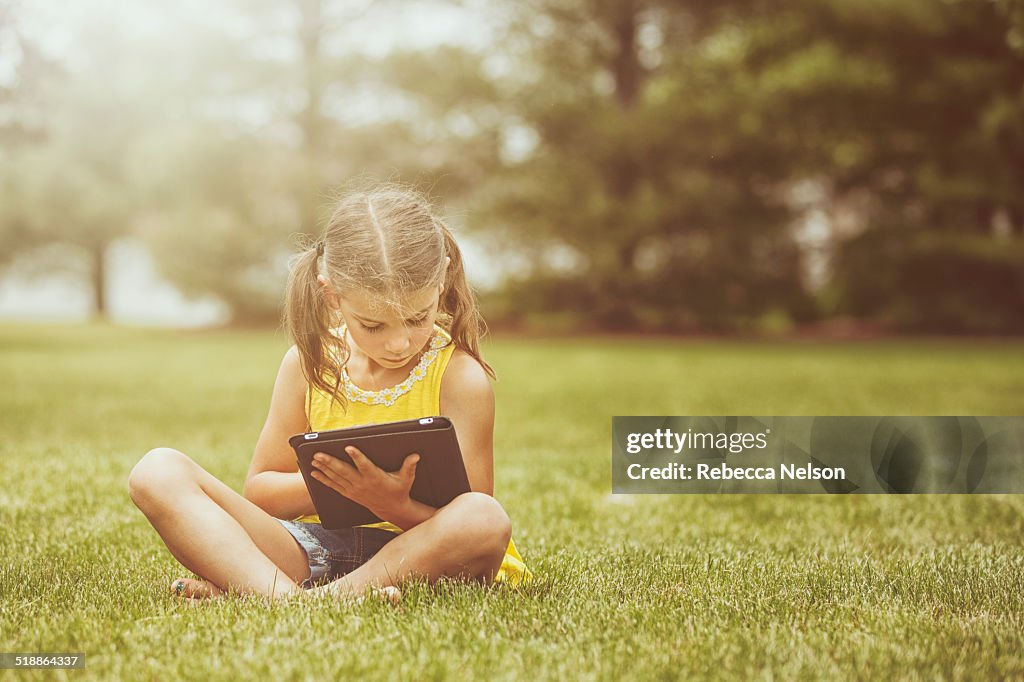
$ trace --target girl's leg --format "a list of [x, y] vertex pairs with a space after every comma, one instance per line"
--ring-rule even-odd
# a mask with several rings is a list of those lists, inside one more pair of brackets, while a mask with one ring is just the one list
[[493, 497], [480, 493], [468, 493], [459, 496], [429, 519], [391, 540], [365, 564], [341, 578], [310, 592], [325, 594], [362, 594], [367, 588], [395, 586], [408, 577], [423, 577], [432, 583], [443, 577], [453, 577], [490, 582], [501, 566], [511, 535], [511, 523], [507, 514]]
[[158, 448], [147, 453], [129, 475], [129, 490], [132, 499], [148, 518], [175, 558], [187, 568], [210, 581], [217, 588], [274, 597], [303, 592], [296, 584], [310, 576], [306, 554], [292, 536], [276, 519], [214, 477], [184, 454], [169, 448]]

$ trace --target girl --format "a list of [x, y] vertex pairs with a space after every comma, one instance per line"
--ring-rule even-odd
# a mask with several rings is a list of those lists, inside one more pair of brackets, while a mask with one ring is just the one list
[[[394, 602], [401, 596], [397, 585], [413, 576], [433, 582], [442, 577], [517, 584], [532, 577], [512, 544], [510, 518], [493, 496], [492, 445], [494, 402], [489, 379], [495, 376], [477, 347], [480, 319], [464, 273], [459, 248], [443, 222], [433, 215], [423, 198], [403, 188], [389, 186], [347, 197], [339, 203], [321, 239], [297, 257], [289, 278], [285, 315], [295, 345], [285, 353], [274, 387], [268, 414], [246, 478], [242, 497], [184, 454], [169, 448], [154, 448], [134, 467], [129, 478], [130, 497], [150, 521], [176, 559], [205, 580], [179, 579], [172, 582], [172, 594], [191, 599], [214, 598], [231, 589], [275, 599], [300, 594], [353, 597], [371, 590]], [[437, 415], [448, 416], [456, 428], [472, 490], [438, 510], [408, 497], [419, 457], [412, 453], [396, 473], [383, 472], [353, 447], [349, 452], [356, 467], [328, 457], [317, 463], [316, 479], [373, 511], [383, 522], [342, 530], [322, 528], [287, 440], [292, 434]]]

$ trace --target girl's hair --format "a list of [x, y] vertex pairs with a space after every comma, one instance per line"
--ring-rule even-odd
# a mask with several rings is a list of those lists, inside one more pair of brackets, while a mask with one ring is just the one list
[[[286, 291], [285, 324], [296, 343], [304, 375], [312, 388], [346, 404], [339, 371], [350, 355], [343, 336], [332, 331], [342, 320], [328, 305], [316, 275], [323, 273], [341, 297], [353, 292], [367, 293], [383, 309], [400, 311], [407, 294], [436, 286], [445, 279], [438, 306], [438, 323], [449, 332], [453, 344], [475, 358], [490, 377], [495, 378], [495, 372], [481, 357], [478, 340], [486, 329], [466, 279], [460, 250], [446, 224], [432, 213], [425, 197], [403, 186], [385, 185], [371, 190], [352, 193], [340, 199], [321, 238], [294, 257]], [[451, 259], [445, 271], [445, 256]]]

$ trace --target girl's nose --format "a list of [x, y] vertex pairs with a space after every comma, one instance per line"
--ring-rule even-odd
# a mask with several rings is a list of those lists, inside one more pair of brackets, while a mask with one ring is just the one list
[[385, 351], [394, 355], [402, 355], [409, 349], [411, 344], [407, 335], [403, 333], [391, 336], [385, 343]]

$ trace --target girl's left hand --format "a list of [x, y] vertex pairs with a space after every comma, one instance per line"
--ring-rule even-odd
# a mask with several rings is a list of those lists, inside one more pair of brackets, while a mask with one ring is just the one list
[[323, 453], [316, 453], [313, 458], [313, 478], [370, 510], [377, 516], [385, 520], [394, 512], [405, 507], [410, 501], [409, 493], [415, 477], [415, 470], [420, 457], [416, 452], [407, 456], [399, 470], [392, 473], [379, 468], [354, 446], [347, 446], [346, 451], [355, 466]]

